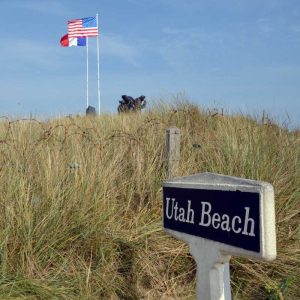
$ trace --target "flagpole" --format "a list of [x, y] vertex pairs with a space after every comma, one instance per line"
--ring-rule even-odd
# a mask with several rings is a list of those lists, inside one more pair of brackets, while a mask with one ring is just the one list
[[89, 70], [88, 55], [88, 36], [86, 39], [86, 50], [87, 48], [86, 53], [87, 60], [86, 63], [86, 79], [87, 83], [86, 81], [87, 87], [87, 97], [86, 102], [87, 100], [86, 107], [87, 109], [89, 105]]
[[100, 102], [100, 84], [99, 67], [99, 27], [98, 23], [99, 25], [98, 18], [98, 12], [96, 15], [97, 29], [98, 29], [97, 42], [97, 86], [98, 102], [98, 110], [99, 116], [101, 111]]

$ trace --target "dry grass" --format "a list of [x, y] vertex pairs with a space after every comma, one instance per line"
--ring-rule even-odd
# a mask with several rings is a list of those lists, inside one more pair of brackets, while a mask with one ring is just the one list
[[300, 135], [273, 124], [264, 125], [247, 116], [223, 116], [202, 111], [191, 104], [179, 103], [173, 107], [160, 106], [145, 113], [118, 116], [104, 115], [95, 118], [75, 117], [42, 122], [31, 120], [21, 120], [11, 121], [4, 118], [0, 123], [0, 206], [1, 212], [0, 227], [0, 299], [189, 299], [193, 299], [195, 287], [195, 265], [185, 245], [162, 232], [161, 212], [162, 196], [161, 184], [166, 175], [165, 146], [165, 130], [173, 124], [181, 129], [182, 135], [180, 175], [209, 171], [271, 182], [275, 187], [278, 248], [278, 259], [271, 263], [265, 263], [236, 258], [232, 260], [231, 268], [233, 296], [237, 299], [300, 299], [299, 277], [300, 273], [300, 163]]

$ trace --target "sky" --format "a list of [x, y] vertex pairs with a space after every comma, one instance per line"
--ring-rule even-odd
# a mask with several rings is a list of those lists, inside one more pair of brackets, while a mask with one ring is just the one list
[[[254, 114], [261, 114], [263, 110], [284, 122], [291, 122], [297, 127], [300, 123], [300, 0], [91, 0], [87, 1], [69, 0], [1, 0], [1, 23], [0, 32], [2, 44], [0, 49], [1, 83], [0, 116], [25, 117], [31, 115], [38, 117], [53, 117], [86, 112], [86, 47], [60, 47], [60, 38], [67, 33], [67, 21], [72, 19], [99, 15], [99, 28], [101, 112], [115, 113], [121, 96], [125, 94], [135, 97], [146, 95], [149, 105], [161, 99], [171, 102], [178, 94], [205, 108], [222, 108], [230, 113], [239, 112]], [[89, 104], [97, 108], [97, 65], [96, 38], [89, 38]]]

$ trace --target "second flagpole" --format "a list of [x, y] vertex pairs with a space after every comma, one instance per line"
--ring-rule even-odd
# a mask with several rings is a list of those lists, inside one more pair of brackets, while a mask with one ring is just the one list
[[87, 48], [86, 52], [87, 58], [86, 65], [86, 69], [87, 75], [86, 73], [87, 87], [87, 97], [86, 102], [87, 100], [87, 104], [86, 108], [88, 108], [89, 104], [89, 69], [88, 54], [88, 36], [86, 39], [86, 50]]
[[97, 42], [97, 86], [98, 102], [98, 110], [99, 116], [101, 111], [100, 100], [100, 82], [99, 65], [99, 33], [98, 12], [96, 15], [97, 29], [98, 29]]

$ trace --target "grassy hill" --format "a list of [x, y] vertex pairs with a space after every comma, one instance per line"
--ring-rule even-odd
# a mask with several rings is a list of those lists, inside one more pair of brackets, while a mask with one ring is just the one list
[[0, 227], [0, 299], [193, 299], [195, 290], [195, 264], [189, 253], [186, 245], [165, 234], [162, 229], [162, 181], [166, 176], [165, 130], [173, 124], [181, 129], [181, 158], [179, 176], [206, 171], [270, 182], [274, 186], [276, 197], [276, 213], [278, 258], [272, 263], [260, 262], [234, 257], [231, 262], [232, 293], [235, 299], [300, 299], [300, 133], [296, 131], [291, 132], [271, 122], [264, 124], [247, 116], [230, 116], [208, 113], [188, 103], [179, 103], [172, 107], [162, 105], [142, 114], [114, 115], [103, 115], [99, 117], [72, 117], [42, 122], [34, 120], [10, 120], [3, 118], [0, 122]]

